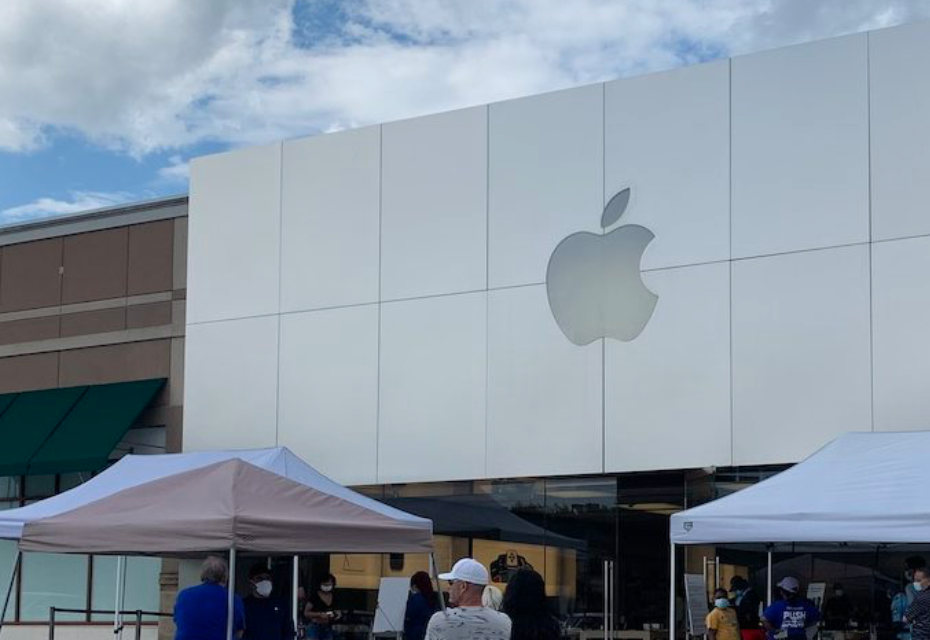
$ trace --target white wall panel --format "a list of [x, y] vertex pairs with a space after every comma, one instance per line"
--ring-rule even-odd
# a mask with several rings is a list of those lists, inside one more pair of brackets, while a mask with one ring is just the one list
[[269, 447], [276, 445], [278, 350], [278, 318], [274, 316], [192, 325], [187, 326], [185, 365], [185, 393], [183, 451]]
[[380, 220], [380, 127], [370, 127], [284, 143], [282, 197], [282, 311], [306, 310], [373, 302], [378, 301]]
[[483, 292], [382, 304], [379, 449], [379, 482], [393, 482], [465, 479], [485, 476], [486, 440], [487, 294]]
[[478, 290], [486, 287], [487, 261], [487, 107], [479, 107], [383, 125], [382, 204], [382, 299], [388, 300]]
[[732, 237], [734, 257], [742, 257], [840, 245], [869, 240], [868, 179], [868, 92], [866, 38], [864, 33], [732, 59]]
[[544, 282], [549, 256], [564, 236], [580, 230], [598, 231], [603, 201], [603, 84], [490, 105], [489, 117], [489, 280], [491, 288]]
[[878, 243], [873, 246], [873, 293], [874, 409], [875, 429], [888, 431], [930, 429], [930, 320], [930, 238], [924, 238]]
[[638, 223], [650, 229], [657, 236], [643, 257], [643, 269], [725, 260], [730, 258], [729, 126], [729, 61], [721, 61], [672, 71], [610, 82], [606, 84], [605, 125], [606, 136], [605, 153], [606, 178], [604, 202], [626, 187], [632, 188], [630, 204], [620, 223]]
[[930, 234], [930, 215], [928, 211], [927, 185], [930, 180], [930, 22], [922, 22], [870, 33], [870, 55], [872, 187], [872, 231], [874, 240]]
[[797, 462], [842, 432], [871, 430], [869, 261], [868, 246], [850, 247], [739, 261], [733, 263], [733, 395], [734, 465]]
[[279, 272], [281, 144], [274, 144], [195, 159], [191, 164], [191, 182], [189, 212], [188, 322], [192, 323], [276, 313], [279, 307]]
[[600, 340], [581, 348], [574, 346], [561, 332], [550, 313], [545, 285], [491, 291], [488, 300], [488, 475], [494, 477], [594, 473], [602, 472], [602, 351]]
[[628, 343], [607, 340], [605, 370], [605, 427], [606, 471], [621, 472], [726, 465], [731, 464], [730, 367], [729, 293], [730, 289], [729, 262], [648, 272], [644, 274], [644, 283], [659, 297], [653, 317], [637, 339]]
[[279, 444], [288, 447], [324, 474], [343, 484], [371, 484], [376, 482], [378, 393], [378, 306], [374, 304], [354, 307], [284, 315], [281, 320], [281, 351], [279, 395]]

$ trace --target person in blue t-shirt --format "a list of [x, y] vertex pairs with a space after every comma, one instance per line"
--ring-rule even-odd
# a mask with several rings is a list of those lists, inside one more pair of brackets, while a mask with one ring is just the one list
[[[177, 628], [174, 640], [226, 640], [227, 623], [228, 571], [226, 562], [221, 558], [211, 556], [206, 559], [202, 566], [200, 585], [184, 589], [178, 595], [174, 611], [174, 620]], [[241, 637], [245, 624], [243, 601], [236, 595], [234, 601], [233, 629], [236, 638]]]
[[809, 600], [799, 595], [800, 587], [798, 580], [792, 577], [785, 577], [777, 586], [782, 595], [782, 599], [771, 604], [763, 613], [763, 623], [768, 633], [768, 639], [785, 638], [792, 640], [805, 640], [816, 631], [816, 626], [820, 619], [819, 609]]

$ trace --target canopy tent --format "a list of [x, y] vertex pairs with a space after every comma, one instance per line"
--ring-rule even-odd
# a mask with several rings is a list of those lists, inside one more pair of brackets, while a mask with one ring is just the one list
[[[297, 554], [322, 551], [353, 552], [431, 553], [432, 549], [432, 523], [349, 490], [319, 473], [285, 448], [147, 456], [127, 456], [100, 475], [70, 491], [29, 506], [4, 512], [0, 518], [0, 538], [18, 539], [20, 551], [172, 556], [218, 552], [229, 552], [231, 581], [235, 576], [236, 557], [239, 552], [294, 555], [294, 614], [296, 618]], [[233, 588], [228, 589], [227, 637], [232, 638]]]
[[670, 638], [675, 636], [675, 545], [763, 543], [767, 544], [771, 601], [772, 548], [779, 543], [834, 544], [917, 544], [930, 542], [930, 498], [924, 489], [923, 481], [927, 472], [927, 453], [930, 449], [930, 432], [852, 433], [843, 435], [793, 467], [757, 484], [725, 497], [672, 515], [670, 521], [671, 561], [670, 584]]
[[676, 544], [813, 542], [922, 543], [930, 542], [930, 498], [923, 484], [927, 473], [930, 432], [896, 432], [892, 433], [852, 433], [840, 437], [795, 466], [766, 480], [723, 498], [673, 515], [670, 522], [670, 539]]
[[[49, 520], [38, 530], [48, 532], [53, 522], [76, 526], [76, 520], [88, 511], [72, 512], [96, 503], [89, 527], [102, 523], [102, 512], [107, 511], [111, 523], [136, 500], [145, 501], [149, 508], [135, 511], [135, 517], [151, 522], [166, 519], [180, 503], [197, 495], [201, 501], [199, 506], [202, 522], [186, 522], [184, 531], [177, 531], [162, 540], [163, 548], [157, 549], [149, 543], [135, 549], [117, 544], [108, 553], [124, 554], [174, 555], [191, 551], [229, 550], [230, 545], [210, 546], [213, 542], [194, 543], [187, 537], [194, 533], [186, 529], [210, 527], [222, 500], [233, 501], [239, 507], [261, 508], [249, 496], [263, 484], [269, 485], [261, 491], [281, 491], [280, 496], [294, 501], [302, 488], [313, 491], [330, 508], [337, 504], [347, 517], [364, 515], [381, 523], [381, 532], [372, 530], [368, 548], [356, 551], [390, 551], [379, 546], [382, 532], [393, 539], [391, 551], [428, 552], [431, 548], [431, 521], [404, 512], [357, 493], [325, 477], [284, 447], [267, 449], [158, 455], [128, 455], [102, 473], [76, 488], [26, 507], [0, 512], [0, 538], [21, 539], [26, 526]], [[199, 491], [197, 476], [186, 476], [176, 483], [167, 480], [229, 460], [239, 460], [268, 473], [260, 474], [238, 466], [244, 476], [238, 478], [233, 491], [213, 485], [211, 490]], [[299, 513], [259, 514], [269, 524], [278, 516], [286, 526], [303, 527], [300, 534], [310, 538], [317, 533], [309, 530], [317, 519], [313, 510], [323, 503], [308, 501], [305, 509]], [[93, 550], [75, 544], [57, 551], [77, 553], [107, 553], [97, 542]], [[310, 551], [282, 545], [277, 549], [261, 548], [261, 552], [290, 554]], [[37, 541], [21, 540], [21, 547], [36, 550]], [[124, 524], [111, 533], [115, 536], [126, 529]], [[227, 520], [227, 527], [236, 526], [236, 519]], [[236, 538], [231, 529], [227, 532], [229, 541]], [[251, 545], [244, 544], [236, 547], [246, 551]], [[231, 509], [232, 502], [222, 506]], [[181, 548], [181, 535], [186, 536]], [[163, 478], [166, 483], [154, 484]]]

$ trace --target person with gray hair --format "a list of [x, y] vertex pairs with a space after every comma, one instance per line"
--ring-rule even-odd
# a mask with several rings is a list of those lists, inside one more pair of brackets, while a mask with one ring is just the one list
[[[224, 559], [211, 555], [203, 563], [201, 569], [201, 584], [184, 589], [178, 594], [174, 611], [174, 619], [176, 626], [175, 640], [226, 640], [228, 601], [228, 568]], [[235, 638], [240, 638], [245, 627], [245, 620], [243, 603], [239, 596], [234, 596], [233, 625]]]

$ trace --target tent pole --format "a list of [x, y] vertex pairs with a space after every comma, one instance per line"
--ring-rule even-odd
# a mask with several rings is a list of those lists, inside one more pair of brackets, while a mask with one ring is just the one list
[[445, 601], [443, 596], [434, 553], [430, 553], [429, 561], [431, 573], [436, 585], [436, 592], [440, 605], [441, 610], [445, 613], [446, 609]]
[[773, 601], [773, 556], [770, 544], [767, 551], [767, 606], [771, 605]]
[[675, 640], [676, 636], [676, 569], [676, 550], [675, 543], [671, 541], [670, 548], [670, 564], [669, 605], [669, 640]]
[[6, 594], [2, 611], [0, 614], [0, 631], [1, 633], [5, 621], [6, 615], [13, 591], [18, 573], [19, 573], [22, 553], [18, 548], [13, 566], [9, 583], [9, 588]]
[[292, 610], [294, 630], [295, 634], [297, 633], [300, 613], [299, 610], [299, 600], [298, 596], [299, 584], [299, 556], [294, 554], [293, 559], [292, 594]]
[[114, 638], [118, 637], [121, 632], [122, 622], [120, 613], [122, 600], [122, 581], [124, 556], [117, 556], [116, 569], [115, 600], [114, 607], [113, 630]]
[[236, 551], [234, 545], [229, 552], [229, 573], [227, 583], [227, 623], [226, 636], [227, 640], [233, 640], [234, 634], [234, 610], [235, 588], [236, 564]]

